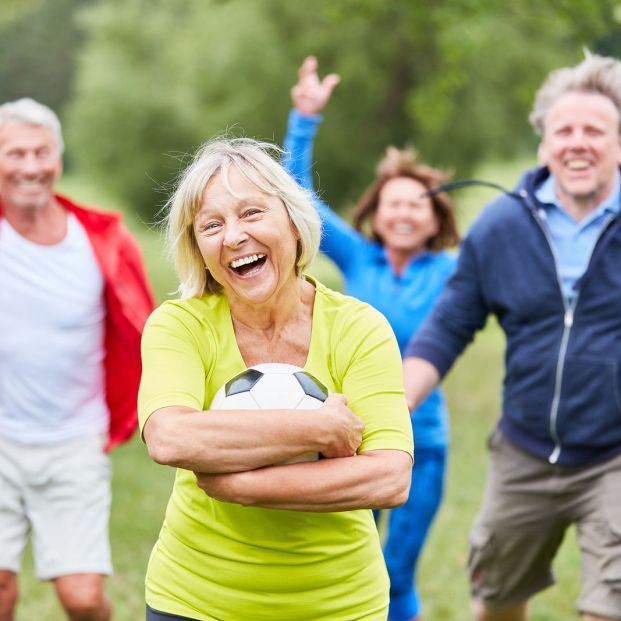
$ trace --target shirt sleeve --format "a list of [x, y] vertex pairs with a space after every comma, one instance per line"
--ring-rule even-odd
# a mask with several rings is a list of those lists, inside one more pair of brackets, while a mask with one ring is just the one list
[[441, 377], [447, 373], [456, 359], [472, 340], [476, 332], [485, 326], [489, 311], [482, 292], [476, 256], [471, 241], [467, 236], [462, 245], [455, 272], [449, 279], [430, 315], [406, 347], [404, 357], [417, 357], [427, 360], [437, 369]]
[[284, 150], [282, 164], [301, 186], [314, 193], [312, 179], [312, 164], [314, 140], [322, 119], [322, 115], [303, 116], [293, 108], [290, 112], [287, 127], [287, 131], [284, 141]]
[[172, 304], [166, 303], [152, 313], [144, 329], [141, 346], [142, 358], [142, 375], [138, 397], [138, 416], [141, 433], [149, 416], [155, 411], [163, 407], [180, 406], [192, 408], [200, 411], [204, 410], [206, 365], [205, 354], [214, 348], [214, 343], [205, 342], [197, 327], [197, 321], [188, 313]]
[[367, 305], [361, 304], [344, 322], [339, 338], [341, 345], [337, 350], [337, 365], [344, 370], [341, 380], [343, 394], [347, 395], [349, 408], [366, 423], [359, 453], [379, 449], [398, 449], [413, 455], [413, 439], [411, 420], [404, 396], [402, 363], [396, 339], [386, 319], [379, 312]]

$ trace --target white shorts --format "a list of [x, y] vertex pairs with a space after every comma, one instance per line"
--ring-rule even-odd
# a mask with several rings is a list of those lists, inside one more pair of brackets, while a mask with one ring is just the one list
[[105, 439], [98, 435], [47, 445], [27, 445], [0, 438], [0, 568], [19, 573], [23, 552], [30, 533], [32, 537], [36, 576], [42, 580], [78, 573], [110, 574], [112, 570], [108, 530], [111, 499], [109, 458], [103, 450]]

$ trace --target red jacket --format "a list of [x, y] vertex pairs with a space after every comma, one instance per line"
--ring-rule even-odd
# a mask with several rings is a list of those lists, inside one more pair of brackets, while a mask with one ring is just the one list
[[[79, 205], [60, 195], [55, 195], [56, 200], [69, 212], [74, 214], [86, 231], [104, 279], [104, 297], [106, 312], [104, 369], [105, 373], [106, 399], [110, 415], [107, 451], [129, 439], [137, 427], [137, 394], [141, 373], [140, 340], [145, 321], [154, 307], [154, 301], [139, 247], [121, 221], [121, 214], [102, 211]], [[3, 209], [0, 204], [0, 217]]]

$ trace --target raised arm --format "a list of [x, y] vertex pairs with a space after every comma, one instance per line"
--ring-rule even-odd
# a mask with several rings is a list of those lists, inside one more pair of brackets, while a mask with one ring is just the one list
[[312, 166], [313, 144], [316, 133], [321, 120], [320, 114], [330, 99], [333, 91], [341, 78], [335, 74], [330, 74], [320, 80], [318, 73], [318, 60], [314, 57], [309, 55], [303, 62], [298, 71], [298, 81], [291, 90], [293, 109], [290, 115], [287, 134], [284, 143], [285, 153], [283, 159], [283, 164], [302, 186], [309, 190], [313, 191], [312, 174]]
[[340, 80], [338, 75], [330, 74], [321, 79], [318, 75], [318, 63], [315, 57], [309, 56], [303, 62], [298, 72], [298, 81], [291, 91], [293, 107], [289, 115], [287, 130], [284, 143], [283, 165], [301, 185], [315, 195], [315, 203], [322, 219], [324, 232], [320, 249], [347, 275], [348, 268], [360, 245], [367, 243], [366, 239], [356, 231], [315, 194], [312, 178], [314, 140], [322, 119], [321, 113], [331, 97], [334, 89]]

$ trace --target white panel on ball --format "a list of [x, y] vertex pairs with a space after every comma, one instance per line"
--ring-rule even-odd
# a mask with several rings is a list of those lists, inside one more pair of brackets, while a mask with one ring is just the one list
[[[209, 409], [318, 409], [328, 396], [328, 391], [322, 383], [305, 370], [293, 365], [278, 363], [266, 363], [251, 367], [228, 381], [218, 390]], [[319, 459], [318, 453], [306, 453], [283, 463], [293, 463]]]

